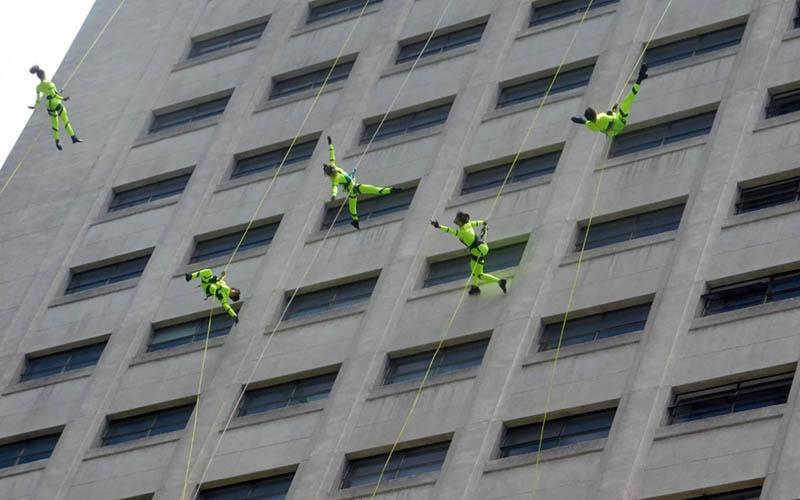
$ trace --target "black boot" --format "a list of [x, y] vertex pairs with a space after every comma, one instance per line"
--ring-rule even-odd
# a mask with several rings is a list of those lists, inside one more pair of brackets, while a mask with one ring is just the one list
[[188, 281], [186, 282], [191, 281], [192, 277], [190, 273], [185, 273], [185, 280]]
[[648, 66], [644, 63], [642, 63], [639, 72], [636, 82], [637, 84], [641, 84], [642, 81], [648, 77], [647, 72]]
[[468, 294], [471, 295], [476, 295], [480, 294], [480, 290], [478, 286], [473, 285], [469, 287]]
[[63, 149], [60, 143], [60, 140], [56, 139], [55, 142], [56, 147], [60, 152]]
[[505, 295], [506, 291], [507, 292], [506, 286], [507, 284], [507, 280], [505, 279], [500, 279], [499, 284], [498, 282], [499, 286]]
[[390, 189], [389, 194], [393, 194], [398, 193], [403, 191], [403, 188], [393, 187], [388, 188]]
[[351, 224], [356, 230], [360, 229], [359, 222], [358, 220], [351, 220]]
[[83, 141], [79, 139], [77, 135], [72, 135], [71, 137], [72, 143], [82, 143]]

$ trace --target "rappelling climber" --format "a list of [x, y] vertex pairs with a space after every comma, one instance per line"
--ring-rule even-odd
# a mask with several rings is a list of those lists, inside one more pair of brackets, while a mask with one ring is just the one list
[[484, 234], [488, 224], [484, 221], [478, 220], [471, 221], [469, 214], [458, 211], [453, 222], [459, 228], [455, 229], [439, 224], [438, 220], [430, 220], [432, 226], [446, 233], [456, 236], [467, 248], [470, 254], [470, 264], [472, 284], [469, 289], [469, 295], [475, 295], [480, 293], [479, 285], [481, 281], [492, 283], [497, 283], [504, 293], [506, 293], [506, 288], [507, 280], [498, 278], [490, 274], [484, 272], [485, 258], [489, 252], [489, 247], [487, 243], [483, 241], [481, 237], [475, 233], [474, 228], [480, 225], [484, 226]]
[[34, 74], [42, 81], [36, 88], [37, 97], [34, 106], [29, 106], [29, 109], [35, 109], [39, 104], [43, 95], [47, 101], [46, 106], [47, 112], [50, 117], [53, 139], [58, 150], [63, 150], [60, 143], [59, 120], [63, 121], [65, 130], [70, 136], [73, 143], [80, 143], [82, 142], [75, 133], [69, 119], [66, 107], [63, 102], [69, 100], [69, 96], [61, 96], [59, 91], [54, 83], [46, 78], [45, 72], [38, 65], [34, 65], [29, 70], [31, 74]]
[[347, 194], [349, 212], [351, 219], [351, 224], [354, 228], [359, 229], [359, 220], [357, 212], [358, 194], [379, 195], [385, 195], [401, 191], [401, 189], [393, 187], [379, 187], [355, 182], [354, 175], [347, 173], [336, 165], [335, 152], [331, 137], [329, 135], [327, 139], [329, 147], [329, 164], [323, 164], [323, 171], [331, 180], [331, 194], [330, 201], [335, 200], [340, 185]]
[[206, 268], [192, 273], [186, 273], [185, 278], [187, 282], [200, 277], [201, 282], [198, 286], [204, 290], [207, 298], [213, 296], [220, 302], [223, 308], [229, 316], [233, 318], [235, 323], [238, 323], [238, 315], [228, 302], [229, 297], [233, 302], [239, 301], [241, 293], [239, 289], [230, 287], [225, 281], [226, 273], [224, 270], [219, 277], [215, 276], [211, 269]]
[[574, 123], [583, 124], [590, 130], [602, 133], [610, 137], [616, 136], [623, 130], [626, 125], [631, 108], [635, 100], [640, 88], [641, 82], [648, 77], [647, 72], [647, 65], [643, 63], [640, 68], [638, 76], [630, 91], [621, 104], [614, 104], [611, 110], [605, 113], [598, 113], [591, 107], [587, 107], [583, 117], [572, 116], [571, 119]]

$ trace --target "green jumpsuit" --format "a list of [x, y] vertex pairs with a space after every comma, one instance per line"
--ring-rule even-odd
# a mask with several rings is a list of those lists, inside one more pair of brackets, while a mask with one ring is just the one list
[[590, 130], [603, 133], [610, 137], [616, 136], [623, 130], [626, 125], [630, 110], [635, 100], [640, 88], [640, 84], [634, 83], [630, 91], [624, 99], [616, 112], [604, 113], [598, 113], [595, 121], [586, 121], [585, 126]]
[[478, 220], [468, 222], [456, 229], [450, 228], [443, 225], [439, 225], [439, 229], [443, 232], [456, 236], [468, 249], [470, 253], [470, 267], [472, 274], [472, 285], [477, 287], [482, 280], [489, 283], [499, 283], [500, 279], [490, 274], [484, 272], [485, 257], [489, 252], [488, 244], [484, 242], [475, 234], [474, 227], [484, 224], [485, 222]]
[[352, 177], [343, 170], [336, 166], [335, 152], [333, 144], [329, 144], [329, 163], [336, 171], [335, 175], [331, 177], [331, 197], [334, 198], [338, 192], [338, 186], [342, 186], [343, 190], [348, 193], [348, 206], [350, 215], [352, 220], [357, 222], [359, 220], [357, 210], [358, 194], [381, 195], [386, 195], [392, 192], [392, 187], [379, 187], [367, 184], [355, 183]]
[[237, 318], [237, 313], [230, 305], [228, 301], [231, 289], [224, 280], [214, 275], [211, 269], [206, 268], [192, 273], [191, 276], [192, 279], [201, 278], [201, 283], [199, 286], [203, 289], [207, 296], [213, 296], [218, 299], [224, 309], [230, 317]]
[[56, 141], [60, 139], [59, 128], [59, 118], [64, 124], [64, 128], [71, 137], [75, 135], [74, 131], [69, 120], [67, 110], [63, 103], [63, 97], [58, 92], [56, 85], [52, 82], [48, 80], [43, 80], [36, 88], [37, 97], [34, 107], [38, 106], [43, 96], [47, 99], [46, 109], [50, 117], [53, 137]]

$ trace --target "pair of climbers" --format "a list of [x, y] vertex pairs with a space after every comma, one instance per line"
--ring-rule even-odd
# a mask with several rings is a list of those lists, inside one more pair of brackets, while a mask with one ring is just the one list
[[47, 112], [50, 117], [52, 132], [56, 147], [59, 151], [63, 149], [60, 143], [59, 121], [62, 121], [66, 131], [70, 136], [73, 143], [79, 143], [84, 142], [79, 139], [70, 123], [66, 107], [64, 102], [69, 100], [69, 96], [63, 96], [59, 93], [64, 89], [59, 90], [55, 84], [46, 78], [45, 71], [41, 69], [38, 65], [34, 65], [29, 70], [31, 74], [35, 74], [40, 80], [40, 84], [36, 88], [36, 101], [34, 106], [29, 106], [29, 109], [35, 109], [39, 104], [44, 96], [46, 100], [46, 106]]

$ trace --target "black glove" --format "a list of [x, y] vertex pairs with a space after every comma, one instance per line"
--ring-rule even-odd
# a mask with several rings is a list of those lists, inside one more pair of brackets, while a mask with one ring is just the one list
[[327, 136], [327, 141], [330, 146], [332, 144], [332, 140], [330, 136]]
[[237, 324], [238, 324], [239, 320], [239, 317], [238, 316], [234, 316], [234, 323]]
[[430, 223], [433, 227], [438, 229], [440, 226], [439, 222], [436, 220], [431, 220]]
[[570, 117], [571, 121], [577, 124], [584, 124], [586, 123], [586, 119], [582, 117], [574, 116]]
[[186, 282], [191, 281], [192, 277], [193, 276], [189, 273], [185, 273], [185, 280], [188, 281]]
[[34, 110], [35, 108], [36, 110], [35, 106], [28, 106], [28, 109]]
[[65, 96], [61, 99], [64, 101], [66, 101], [70, 100], [70, 97], [69, 96]]
[[647, 68], [648, 70], [647, 64], [643, 63], [640, 68], [636, 82], [637, 84], [641, 84], [642, 81], [648, 77], [647, 72]]

